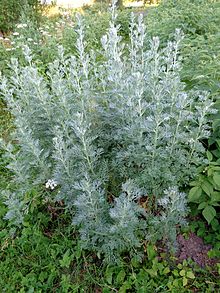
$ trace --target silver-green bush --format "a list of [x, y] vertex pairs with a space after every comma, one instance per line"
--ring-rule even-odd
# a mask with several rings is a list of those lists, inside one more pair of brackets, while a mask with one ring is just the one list
[[41, 188], [46, 199], [50, 194], [50, 200], [62, 200], [73, 215], [73, 224], [79, 226], [82, 247], [104, 254], [107, 261], [118, 261], [121, 254], [127, 251], [132, 255], [140, 257], [139, 247], [144, 239], [153, 239], [160, 224], [166, 224], [156, 238], [174, 238], [176, 224], [181, 222], [186, 213], [185, 194], [178, 191], [193, 176], [196, 166], [204, 160], [203, 154], [204, 150], [201, 140], [209, 136], [209, 128], [207, 124], [207, 114], [211, 113], [212, 102], [206, 92], [185, 92], [179, 77], [180, 64], [178, 49], [182, 37], [180, 31], [176, 31], [175, 40], [168, 43], [165, 49], [159, 51], [159, 38], [152, 38], [150, 45], [150, 50], [146, 50], [146, 34], [144, 25], [141, 17], [136, 21], [132, 15], [130, 26], [130, 40], [128, 44], [123, 43], [118, 33], [119, 27], [115, 24], [116, 14], [113, 7], [112, 19], [108, 31], [102, 38], [102, 58], [96, 59], [96, 52], [86, 53], [82, 18], [78, 18], [77, 56], [66, 57], [63, 48], [59, 47], [59, 58], [49, 65], [46, 77], [41, 75], [33, 61], [29, 47], [24, 47], [24, 53], [28, 66], [21, 67], [16, 59], [11, 59], [12, 78], [2, 78], [1, 91], [14, 118], [15, 128], [13, 138], [16, 143], [16, 151], [13, 145], [1, 143], [7, 151], [9, 162], [8, 168], [14, 173], [15, 190], [4, 192], [5, 202], [9, 208], [5, 218], [16, 224], [21, 224], [25, 215], [30, 209], [33, 199], [31, 191], [35, 187]]

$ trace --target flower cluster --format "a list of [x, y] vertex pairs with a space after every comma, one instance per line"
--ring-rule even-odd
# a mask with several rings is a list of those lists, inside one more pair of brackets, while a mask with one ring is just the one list
[[56, 186], [57, 188], [57, 182], [55, 180], [51, 179], [49, 179], [46, 183], [45, 185], [47, 189], [55, 190], [53, 189], [55, 189]]
[[16, 27], [19, 29], [26, 28], [28, 25], [25, 23], [20, 23], [19, 25], [18, 23]]

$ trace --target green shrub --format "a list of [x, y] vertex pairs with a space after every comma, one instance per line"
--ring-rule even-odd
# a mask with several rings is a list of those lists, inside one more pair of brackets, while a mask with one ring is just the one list
[[175, 1], [169, 0], [165, 0], [157, 8], [150, 9], [146, 19], [146, 23], [148, 30], [148, 32], [151, 37], [157, 35], [165, 42], [173, 32], [175, 28], [180, 28], [183, 32], [185, 36], [181, 52], [183, 59], [183, 67], [181, 73], [181, 78], [190, 87], [197, 87], [201, 89], [206, 89], [216, 96], [219, 91], [218, 81], [220, 77], [218, 69], [218, 65], [220, 58], [219, 25], [220, 27], [220, 6], [217, 1], [205, 0], [196, 0], [192, 1], [188, 0], [179, 0]]
[[212, 135], [208, 141], [204, 141], [204, 144], [214, 156], [213, 158], [214, 162], [210, 162], [198, 168], [198, 179], [192, 183], [193, 187], [190, 192], [189, 199], [191, 201], [197, 202], [200, 210], [209, 223], [216, 217], [216, 207], [219, 203], [218, 187], [213, 180], [213, 176], [218, 173], [220, 155], [219, 151], [220, 127], [220, 104], [219, 99], [220, 89], [219, 85], [220, 75], [219, 67], [220, 57], [220, 37], [219, 33], [220, 21], [220, 6], [218, 1], [202, 0], [188, 1], [190, 0], [172, 1], [167, 0], [162, 2], [158, 7], [150, 10], [145, 20], [148, 28], [148, 32], [150, 36], [157, 35], [165, 42], [175, 27], [181, 28], [185, 35], [181, 50], [181, 54], [183, 58], [183, 66], [180, 73], [181, 79], [187, 84], [187, 88], [196, 88], [209, 91], [215, 102], [215, 106], [217, 113], [211, 117], [212, 131]]
[[202, 214], [209, 224], [213, 222], [214, 218], [217, 222], [218, 215], [217, 210], [220, 204], [220, 140], [216, 140], [217, 144], [218, 144], [218, 148], [211, 151], [207, 151], [208, 162], [207, 162], [206, 166], [203, 166], [198, 169], [199, 174], [196, 180], [190, 183], [192, 187], [189, 193], [189, 202], [193, 202], [198, 204], [198, 210], [203, 212]]
[[39, 0], [9, 0], [11, 1], [5, 0], [0, 0], [0, 31], [5, 32], [12, 30], [15, 24], [19, 19], [23, 13], [28, 13], [30, 17], [34, 19], [35, 21], [39, 19], [41, 11], [41, 6], [39, 2]]
[[218, 32], [218, 25], [220, 21], [218, 17], [218, 8], [217, 1], [207, 0], [165, 0], [157, 7], [149, 9], [146, 19], [148, 26], [148, 32], [151, 34], [160, 36], [162, 40], [167, 38], [171, 34], [172, 34], [175, 28], [180, 28], [184, 33], [184, 34], [193, 36], [200, 35], [204, 35], [209, 33], [213, 34]]
[[204, 0], [196, 0], [192, 1], [188, 0], [179, 0], [175, 1], [171, 0], [165, 0], [157, 8], [150, 9], [145, 21], [148, 29], [148, 32], [151, 37], [156, 35], [160, 37], [162, 43], [166, 41], [173, 32], [175, 28], [180, 28], [183, 32], [185, 36], [181, 50], [181, 54], [183, 57], [183, 67], [181, 71], [181, 79], [186, 82], [189, 88], [194, 87], [210, 91], [212, 95], [217, 97], [219, 94], [219, 82], [220, 76], [218, 66], [220, 59], [220, 41], [219, 37], [220, 17], [220, 6], [218, 1]]

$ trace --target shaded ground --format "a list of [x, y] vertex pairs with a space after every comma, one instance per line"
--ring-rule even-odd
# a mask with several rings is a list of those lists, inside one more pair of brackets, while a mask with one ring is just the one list
[[215, 265], [219, 260], [214, 258], [210, 258], [207, 253], [212, 249], [212, 245], [205, 245], [202, 238], [198, 237], [195, 233], [190, 233], [187, 240], [181, 234], [177, 236], [177, 241], [179, 245], [179, 250], [177, 254], [178, 260], [180, 262], [181, 262], [185, 259], [189, 259], [190, 258], [197, 263], [200, 267], [211, 266]]

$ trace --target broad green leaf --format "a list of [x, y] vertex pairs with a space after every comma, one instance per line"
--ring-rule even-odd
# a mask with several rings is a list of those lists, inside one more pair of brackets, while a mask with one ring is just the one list
[[153, 246], [154, 245], [149, 245], [148, 244], [147, 249], [148, 260], [153, 260], [155, 258], [156, 254], [155, 250]]
[[170, 272], [170, 268], [169, 267], [165, 267], [163, 271], [163, 274], [168, 274]]
[[[217, 139], [216, 141], [218, 145], [219, 149], [220, 147], [220, 139]], [[219, 121], [220, 123], [220, 118]]]
[[102, 291], [102, 293], [111, 293], [113, 291], [111, 289], [107, 288], [103, 288]]
[[213, 179], [216, 185], [220, 186], [220, 174], [218, 173], [216, 173], [213, 175]]
[[131, 262], [132, 266], [136, 268], [139, 267], [140, 263], [140, 261], [138, 261], [134, 256], [131, 260]]
[[178, 277], [179, 276], [179, 272], [175, 269], [172, 271], [174, 276]]
[[208, 168], [208, 172], [207, 173], [209, 177], [212, 176], [214, 171], [213, 168]]
[[157, 275], [157, 271], [153, 269], [146, 269], [146, 272], [152, 277], [156, 277]]
[[131, 289], [131, 285], [132, 285], [130, 280], [127, 281], [126, 280], [120, 288], [118, 292], [119, 293], [126, 293], [128, 289]]
[[210, 223], [214, 218], [216, 215], [216, 210], [211, 206], [207, 206], [203, 211], [202, 213], [205, 219], [207, 220], [208, 224], [210, 224]]
[[164, 265], [162, 263], [158, 262], [159, 263], [155, 263], [152, 267], [153, 270], [157, 271], [162, 272], [163, 268], [164, 270]]
[[109, 268], [109, 266], [106, 270], [105, 274], [105, 278], [107, 282], [107, 283], [111, 285], [112, 283], [113, 269], [114, 268]]
[[220, 206], [220, 204], [216, 202], [214, 202], [210, 205], [217, 207]]
[[69, 268], [71, 262], [73, 258], [72, 254], [71, 256], [70, 254], [69, 256], [70, 250], [68, 249], [63, 256], [63, 259], [61, 260], [59, 260], [61, 267], [64, 267]]
[[215, 157], [219, 158], [220, 154], [220, 150], [218, 149], [214, 150], [212, 152]]
[[186, 286], [188, 282], [187, 278], [185, 277], [183, 277], [183, 286]]
[[187, 278], [194, 279], [195, 277], [195, 276], [192, 271], [188, 271], [186, 274]]
[[212, 125], [214, 131], [217, 131], [219, 129], [220, 123], [220, 119], [215, 119]]
[[29, 227], [30, 225], [30, 223], [26, 221], [23, 222], [24, 227]]
[[126, 275], [125, 271], [123, 270], [121, 270], [117, 276], [116, 280], [118, 284], [122, 284]]
[[199, 204], [198, 209], [199, 210], [204, 209], [207, 205], [209, 203], [205, 202], [203, 202]]
[[206, 194], [210, 196], [213, 191], [213, 187], [211, 183], [209, 183], [206, 179], [202, 184], [201, 186], [203, 190]]
[[219, 227], [219, 223], [217, 219], [215, 218], [214, 218], [211, 223], [212, 228], [214, 231], [218, 231]]
[[39, 280], [42, 282], [48, 278], [48, 273], [44, 271], [42, 271], [39, 276]]
[[[220, 167], [218, 163], [216, 162], [218, 161], [212, 163], [212, 167], [211, 166], [212, 170], [216, 171], [220, 171]], [[213, 165], [215, 163], [217, 163], [217, 165]]]
[[188, 184], [191, 186], [197, 186], [198, 182], [196, 181], [192, 181]]
[[179, 274], [181, 275], [179, 276], [185, 276], [186, 275], [186, 271], [185, 270], [181, 270]]
[[207, 157], [209, 161], [212, 161], [213, 157], [212, 153], [207, 150], [206, 155], [207, 153]]
[[176, 278], [173, 282], [173, 286], [176, 287], [180, 286], [179, 285], [179, 280], [177, 279]]
[[190, 190], [189, 195], [188, 197], [190, 202], [195, 202], [199, 199], [202, 194], [202, 188], [200, 186], [196, 186], [194, 187]]

